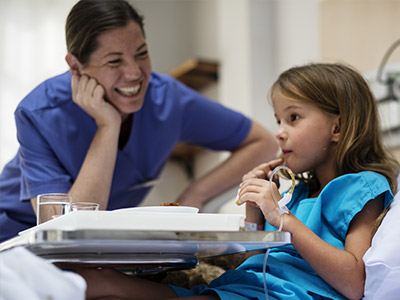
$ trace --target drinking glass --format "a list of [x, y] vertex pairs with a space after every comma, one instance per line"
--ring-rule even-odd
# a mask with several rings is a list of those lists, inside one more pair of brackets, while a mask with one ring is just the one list
[[76, 202], [71, 204], [71, 211], [82, 211], [80, 210], [89, 211], [95, 211], [99, 210], [99, 205], [98, 203], [88, 202]]
[[72, 199], [72, 195], [65, 193], [48, 193], [42, 194], [37, 196], [37, 225], [41, 224], [45, 222], [70, 212], [71, 210]]

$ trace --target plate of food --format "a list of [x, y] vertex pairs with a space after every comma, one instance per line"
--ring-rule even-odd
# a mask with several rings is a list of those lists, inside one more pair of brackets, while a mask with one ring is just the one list
[[198, 213], [199, 209], [197, 207], [183, 206], [178, 203], [172, 202], [167, 202], [157, 206], [147, 206], [135, 207], [112, 210], [115, 212], [141, 212], [162, 213], [189, 213], [194, 214]]

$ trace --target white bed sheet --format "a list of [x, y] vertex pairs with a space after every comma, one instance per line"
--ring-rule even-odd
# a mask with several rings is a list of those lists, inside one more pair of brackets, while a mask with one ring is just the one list
[[86, 282], [80, 275], [71, 272], [63, 271], [43, 259], [38, 257], [26, 249], [21, 247], [17, 247], [0, 253], [0, 300], [7, 300], [23, 299], [36, 300], [50, 299], [57, 300], [67, 300], [71, 299], [78, 300], [85, 300]]
[[[363, 299], [370, 300], [374, 299], [379, 300], [383, 299], [388, 300], [393, 299], [400, 299], [400, 193], [397, 192], [388, 212], [373, 239], [371, 246], [363, 257], [366, 269], [366, 281]], [[400, 176], [398, 176], [398, 183], [400, 188]]]

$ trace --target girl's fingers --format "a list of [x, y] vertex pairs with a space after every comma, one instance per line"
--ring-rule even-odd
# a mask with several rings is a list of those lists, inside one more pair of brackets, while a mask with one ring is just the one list
[[254, 178], [269, 179], [269, 174], [271, 174], [270, 172], [278, 166], [283, 162], [283, 160], [279, 158], [280, 159], [273, 160], [267, 163], [265, 163], [261, 164], [243, 176], [243, 181], [248, 179], [250, 178]]
[[279, 191], [278, 186], [277, 184], [273, 182], [271, 186], [270, 182], [263, 179], [253, 178], [254, 179], [249, 179], [241, 183], [238, 190], [237, 197], [238, 200], [246, 197], [246, 193], [256, 193], [260, 194], [264, 198], [273, 198], [272, 193], [279, 195]]
[[269, 162], [268, 163], [269, 167], [272, 169], [273, 169], [280, 165], [281, 163], [282, 165], [283, 160], [282, 158], [278, 158], [278, 159], [273, 160]]
[[246, 187], [251, 186], [255, 186], [262, 187], [264, 186], [269, 182], [264, 179], [254, 178], [250, 178], [242, 182], [239, 186], [240, 191], [242, 192], [244, 191]]
[[275, 168], [282, 164], [283, 160], [280, 158], [269, 162], [264, 170], [267, 176], [267, 178], [268, 180], [272, 173]]
[[236, 205], [240, 205], [247, 201], [251, 201], [254, 202], [255, 200], [259, 201], [260, 199], [267, 198], [271, 195], [270, 189], [269, 182], [266, 181], [262, 179], [249, 179], [241, 184], [238, 191], [236, 201]]

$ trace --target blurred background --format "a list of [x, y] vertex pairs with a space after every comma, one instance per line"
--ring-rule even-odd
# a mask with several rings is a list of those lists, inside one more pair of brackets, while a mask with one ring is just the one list
[[[381, 64], [390, 47], [400, 38], [400, 0], [136, 0], [130, 1], [145, 18], [145, 28], [153, 69], [158, 72], [167, 73], [184, 80], [209, 97], [243, 113], [257, 120], [272, 132], [276, 129], [275, 120], [267, 98], [269, 87], [280, 73], [291, 66], [317, 61], [344, 62], [354, 66], [365, 75], [379, 102], [386, 144], [397, 154], [400, 143], [400, 107], [397, 97], [390, 92], [394, 84], [400, 85], [400, 49], [393, 49], [382, 69]], [[0, 0], [0, 171], [14, 155], [18, 147], [13, 113], [19, 101], [37, 85], [44, 80], [67, 70], [64, 28], [66, 16], [77, 0]], [[161, 178], [171, 178], [164, 173], [171, 172], [180, 184], [175, 184], [167, 196], [172, 198], [184, 188], [189, 180], [201, 174], [225, 155], [189, 149], [168, 165]], [[385, 82], [392, 78], [388, 86], [376, 80], [379, 69]], [[149, 198], [157, 198], [157, 191], [153, 191]]]

